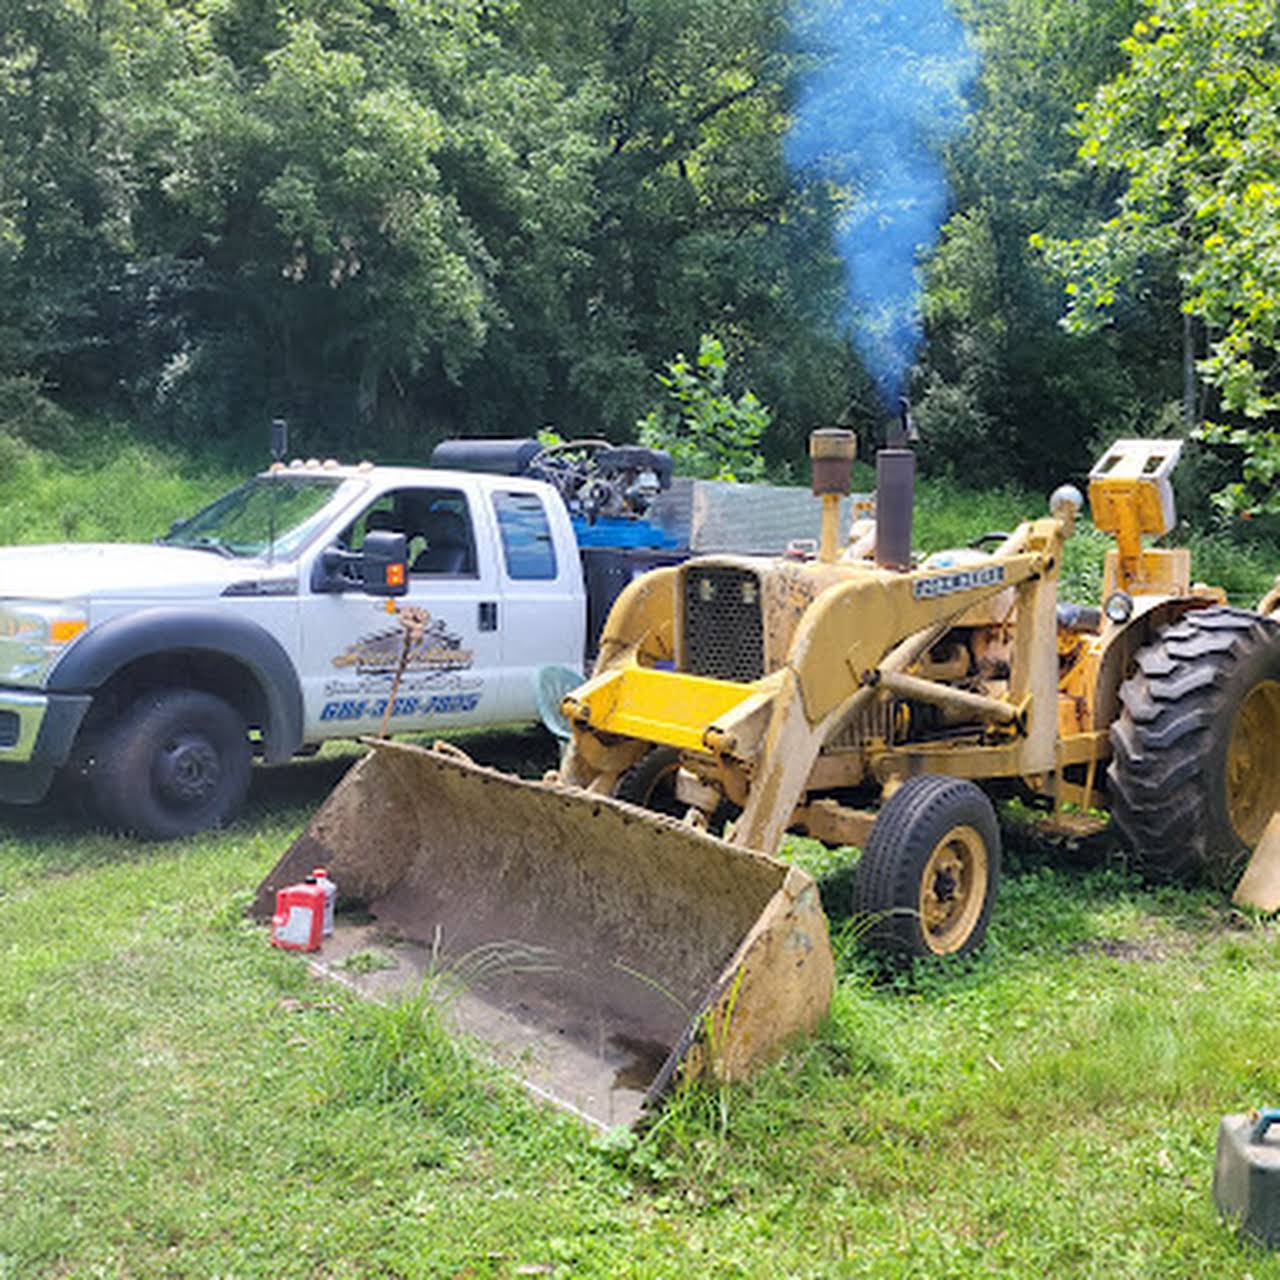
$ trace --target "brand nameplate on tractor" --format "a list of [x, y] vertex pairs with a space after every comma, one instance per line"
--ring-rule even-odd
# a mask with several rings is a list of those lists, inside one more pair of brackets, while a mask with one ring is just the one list
[[1004, 581], [1005, 574], [1003, 565], [986, 565], [929, 577], [916, 581], [913, 588], [914, 599], [931, 599], [963, 591], [996, 585]]

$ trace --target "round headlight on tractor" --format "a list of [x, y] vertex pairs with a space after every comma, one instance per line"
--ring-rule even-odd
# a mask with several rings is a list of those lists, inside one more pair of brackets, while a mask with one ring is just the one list
[[1127, 621], [1131, 617], [1134, 606], [1134, 600], [1128, 593], [1117, 589], [1108, 596], [1103, 606], [1105, 615], [1112, 623], [1121, 624]]

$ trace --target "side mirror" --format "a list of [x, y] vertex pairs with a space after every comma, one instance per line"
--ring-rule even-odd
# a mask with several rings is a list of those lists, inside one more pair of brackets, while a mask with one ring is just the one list
[[364, 591], [371, 595], [386, 597], [403, 596], [408, 590], [407, 540], [404, 533], [381, 530], [366, 533], [360, 560], [360, 571]]
[[384, 597], [402, 596], [407, 592], [407, 540], [403, 533], [384, 531], [371, 531], [365, 537], [363, 551], [357, 552], [347, 551], [337, 544], [326, 547], [315, 562], [312, 575], [312, 590], [317, 593], [342, 593], [359, 587], [367, 594]]

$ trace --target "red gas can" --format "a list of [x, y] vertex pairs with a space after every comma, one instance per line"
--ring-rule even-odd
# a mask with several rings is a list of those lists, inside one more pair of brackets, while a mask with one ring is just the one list
[[310, 951], [318, 949], [322, 944], [328, 895], [326, 885], [313, 876], [302, 883], [278, 890], [270, 940], [272, 944], [283, 948]]

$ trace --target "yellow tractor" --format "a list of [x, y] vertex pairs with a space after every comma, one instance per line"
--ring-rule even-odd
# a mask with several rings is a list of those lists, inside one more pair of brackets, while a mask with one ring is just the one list
[[[910, 566], [909, 523], [901, 519], [912, 464], [907, 449], [883, 450], [879, 459], [880, 525], [868, 559], [841, 553], [831, 524], [816, 558], [765, 563], [723, 556], [649, 574], [617, 600], [594, 677], [564, 702], [575, 733], [559, 779], [590, 791], [632, 793], [664, 768], [695, 822], [735, 812], [725, 838], [737, 846], [773, 853], [787, 829], [861, 848], [853, 908], [883, 917], [876, 937], [889, 948], [919, 954], [967, 952], [982, 939], [1000, 871], [995, 811], [981, 786], [1011, 785], [1054, 806], [1053, 824], [1072, 832], [1096, 825], [1089, 811], [1108, 807], [1144, 865], [1161, 878], [1237, 868], [1280, 803], [1280, 628], [1255, 612], [1228, 607], [1220, 590], [1192, 583], [1189, 551], [1147, 547], [1143, 537], [1167, 534], [1176, 522], [1169, 476], [1182, 448], [1178, 441], [1130, 440], [1114, 443], [1090, 474], [1093, 523], [1116, 539], [1106, 558], [1101, 608], [1058, 602], [1058, 570], [1082, 500], [1069, 486], [1054, 493], [1049, 516], [1025, 523], [989, 552], [970, 548], [939, 553]], [[852, 443], [837, 433], [818, 433], [813, 440], [815, 485], [833, 514]], [[833, 451], [840, 469], [825, 479]]]
[[814, 491], [823, 504], [822, 539], [779, 558], [704, 556], [635, 579], [611, 609], [593, 676], [563, 700], [572, 735], [558, 772], [535, 784], [479, 767], [452, 750], [376, 742], [260, 888], [259, 910], [268, 911], [274, 890], [321, 864], [370, 915], [336, 940], [325, 965], [381, 945], [396, 966], [363, 982], [373, 994], [428, 971], [447, 976], [459, 1025], [505, 1048], [533, 1086], [605, 1123], [631, 1119], [684, 1069], [707, 1063], [724, 1079], [739, 1075], [824, 1014], [833, 978], [826, 923], [811, 877], [774, 859], [786, 831], [862, 848], [849, 909], [871, 922], [873, 942], [900, 957], [967, 953], [982, 941], [997, 893], [1001, 840], [991, 796], [1015, 790], [1045, 806], [1061, 830], [1083, 832], [1107, 809], [1145, 864], [1162, 877], [1234, 865], [1259, 841], [1280, 797], [1280, 624], [1224, 603], [1223, 592], [1192, 583], [1189, 552], [1146, 545], [1175, 524], [1170, 475], [1182, 446], [1177, 441], [1119, 440], [1092, 469], [1089, 487], [1094, 525], [1113, 535], [1100, 607], [1058, 601], [1059, 570], [1083, 497], [1067, 485], [1052, 495], [1049, 512], [982, 546], [938, 552], [916, 563], [910, 543], [915, 460], [904, 425], [877, 458], [877, 515], [842, 538], [837, 519], [856, 445], [849, 431], [818, 431], [811, 439]]

